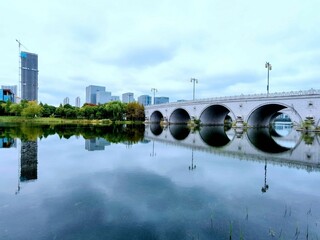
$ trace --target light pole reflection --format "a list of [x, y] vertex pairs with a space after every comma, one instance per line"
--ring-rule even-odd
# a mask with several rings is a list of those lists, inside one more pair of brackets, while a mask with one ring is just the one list
[[193, 152], [194, 152], [192, 147], [192, 160], [191, 158], [192, 162], [191, 160], [191, 166], [189, 166], [189, 170], [192, 171], [196, 169], [196, 165], [194, 163], [194, 156]]
[[154, 143], [154, 139], [153, 141], [152, 148], [152, 153], [150, 153], [151, 158], [152, 157], [155, 157], [156, 155]]
[[267, 173], [267, 162], [265, 159], [265, 164], [264, 168], [265, 170], [264, 181], [264, 185], [261, 189], [262, 194], [263, 193], [267, 193], [266, 192], [269, 188], [269, 186], [268, 186], [266, 177]]

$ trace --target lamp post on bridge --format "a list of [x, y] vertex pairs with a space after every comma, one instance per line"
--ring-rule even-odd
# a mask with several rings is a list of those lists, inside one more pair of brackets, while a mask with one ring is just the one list
[[157, 92], [157, 89], [155, 88], [151, 88], [151, 92], [153, 92], [153, 104], [155, 104], [155, 92]]
[[267, 97], [269, 94], [269, 71], [273, 70], [272, 69], [272, 65], [268, 62], [265, 63], [265, 68], [267, 68]]
[[198, 79], [194, 78], [191, 78], [190, 82], [193, 82], [193, 100], [195, 100], [195, 83], [198, 83]]

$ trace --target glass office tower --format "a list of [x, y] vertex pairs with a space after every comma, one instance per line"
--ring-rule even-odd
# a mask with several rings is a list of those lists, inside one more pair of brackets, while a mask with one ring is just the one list
[[37, 101], [38, 99], [38, 55], [33, 53], [25, 52], [22, 51], [20, 55], [21, 59], [21, 99], [22, 99], [30, 101]]

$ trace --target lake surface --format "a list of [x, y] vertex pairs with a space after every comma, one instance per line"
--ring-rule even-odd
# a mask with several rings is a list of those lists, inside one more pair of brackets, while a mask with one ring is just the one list
[[56, 127], [4, 126], [0, 127], [0, 154], [0, 239], [180, 239], [320, 239], [320, 136], [315, 134], [302, 135], [286, 125], [278, 125], [271, 129], [251, 129], [245, 132], [219, 127], [205, 127], [193, 132], [185, 126], [170, 126], [164, 129], [157, 125], [138, 127], [92, 127], [60, 126]]

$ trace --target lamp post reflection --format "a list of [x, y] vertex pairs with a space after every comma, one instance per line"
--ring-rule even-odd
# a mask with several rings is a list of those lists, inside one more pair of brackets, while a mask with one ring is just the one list
[[264, 181], [264, 185], [261, 189], [262, 194], [263, 193], [267, 193], [266, 192], [269, 188], [269, 184], [268, 186], [266, 178], [267, 172], [267, 162], [265, 159], [265, 164], [264, 168], [265, 170]]
[[150, 153], [151, 158], [152, 157], [155, 157], [156, 155], [154, 144], [154, 140], [153, 139], [152, 149], [152, 153]]
[[189, 171], [192, 171], [196, 169], [196, 165], [194, 163], [194, 156], [193, 152], [194, 152], [192, 148], [192, 157], [191, 166], [189, 166]]

